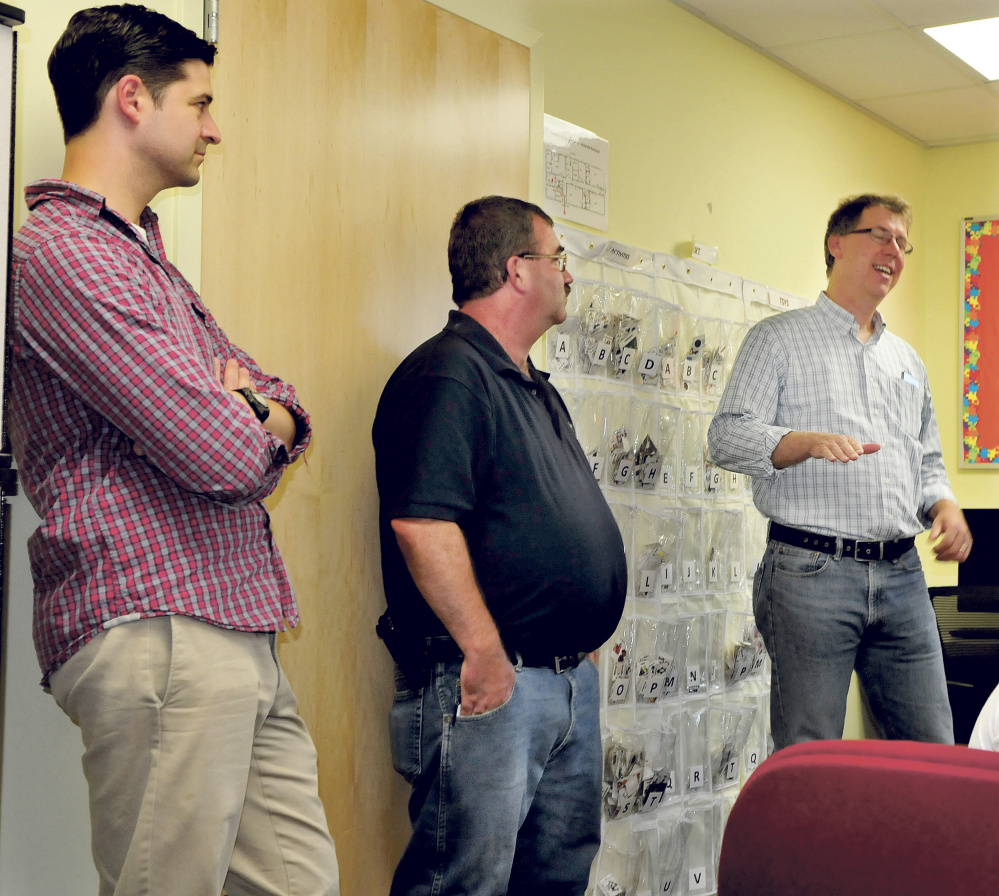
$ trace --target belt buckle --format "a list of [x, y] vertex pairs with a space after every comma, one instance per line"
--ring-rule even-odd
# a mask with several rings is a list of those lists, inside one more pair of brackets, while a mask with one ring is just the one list
[[867, 556], [861, 557], [857, 556], [857, 552], [855, 549], [855, 559], [864, 562], [877, 562], [884, 559], [885, 542], [875, 542], [878, 546], [878, 556]]
[[579, 666], [581, 661], [581, 654], [555, 656], [553, 666], [555, 673], [559, 675], [571, 670]]

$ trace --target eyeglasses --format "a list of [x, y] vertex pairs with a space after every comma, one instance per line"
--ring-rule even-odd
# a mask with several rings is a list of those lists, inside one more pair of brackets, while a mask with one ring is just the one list
[[852, 234], [866, 233], [877, 243], [883, 246], [888, 246], [892, 241], [904, 255], [910, 255], [913, 251], [913, 246], [905, 236], [899, 236], [892, 233], [886, 229], [881, 227], [874, 227], [870, 228], [859, 229], [849, 232]]
[[556, 254], [519, 253], [517, 257], [528, 259], [548, 259], [556, 262], [557, 267], [560, 272], [566, 271], [568, 257], [566, 251]]

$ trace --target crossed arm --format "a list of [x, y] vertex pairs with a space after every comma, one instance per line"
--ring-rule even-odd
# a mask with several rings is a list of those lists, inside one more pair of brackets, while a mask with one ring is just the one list
[[[264, 397], [270, 409], [270, 413], [261, 425], [283, 442], [289, 453], [294, 445], [296, 434], [296, 422], [287, 408], [271, 399]], [[217, 377], [225, 389], [245, 403], [245, 398], [236, 390], [244, 388], [257, 388], [253, 382], [248, 368], [240, 366], [236, 359], [228, 359], [223, 370], [220, 359], [216, 358], [215, 364]]]
[[[154, 279], [137, 289], [134, 270], [121, 258], [106, 251], [103, 243], [81, 245], [52, 241], [21, 266], [18, 340], [22, 356], [64, 383], [72, 395], [127, 436], [140, 455], [183, 489], [215, 501], [237, 504], [259, 500], [271, 493], [279, 480], [286, 459], [275, 455], [275, 439], [289, 450], [303, 451], [310, 432], [305, 413], [288, 407], [296, 402], [293, 388], [261, 372], [250, 357], [231, 344], [189, 286], [176, 282], [179, 294], [171, 295]], [[272, 411], [263, 427], [229, 395], [246, 384], [264, 391]], [[218, 362], [206, 370], [197, 338], [185, 338], [203, 326]], [[188, 318], [192, 328], [178, 324]]]

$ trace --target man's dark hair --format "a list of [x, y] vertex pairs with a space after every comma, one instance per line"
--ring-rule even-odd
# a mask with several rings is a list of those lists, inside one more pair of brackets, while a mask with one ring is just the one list
[[540, 251], [535, 241], [534, 218], [539, 218], [551, 226], [553, 220], [538, 206], [518, 199], [499, 196], [488, 196], [469, 202], [456, 214], [451, 228], [448, 249], [448, 259], [452, 282], [452, 299], [459, 307], [470, 300], [490, 295], [502, 286], [507, 278], [506, 262], [511, 256]]
[[824, 241], [824, 249], [827, 276], [831, 274], [834, 261], [827, 244], [831, 235], [844, 235], [854, 231], [863, 213], [868, 207], [881, 206], [904, 219], [907, 231], [912, 225], [912, 208], [904, 199], [897, 195], [861, 194], [843, 200], [829, 218]]
[[182, 67], [186, 62], [198, 60], [212, 66], [217, 49], [193, 32], [166, 16], [139, 5], [123, 4], [86, 9], [74, 14], [49, 56], [48, 72], [54, 91], [66, 142], [87, 130], [96, 121], [109, 90], [126, 74], [139, 76], [157, 105], [168, 85], [185, 77]]

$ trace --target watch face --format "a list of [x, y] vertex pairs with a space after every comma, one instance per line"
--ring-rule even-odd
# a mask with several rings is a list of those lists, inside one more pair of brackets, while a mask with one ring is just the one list
[[264, 398], [254, 390], [249, 387], [238, 390], [245, 398], [250, 408], [262, 423], [267, 418], [270, 412], [269, 406]]

